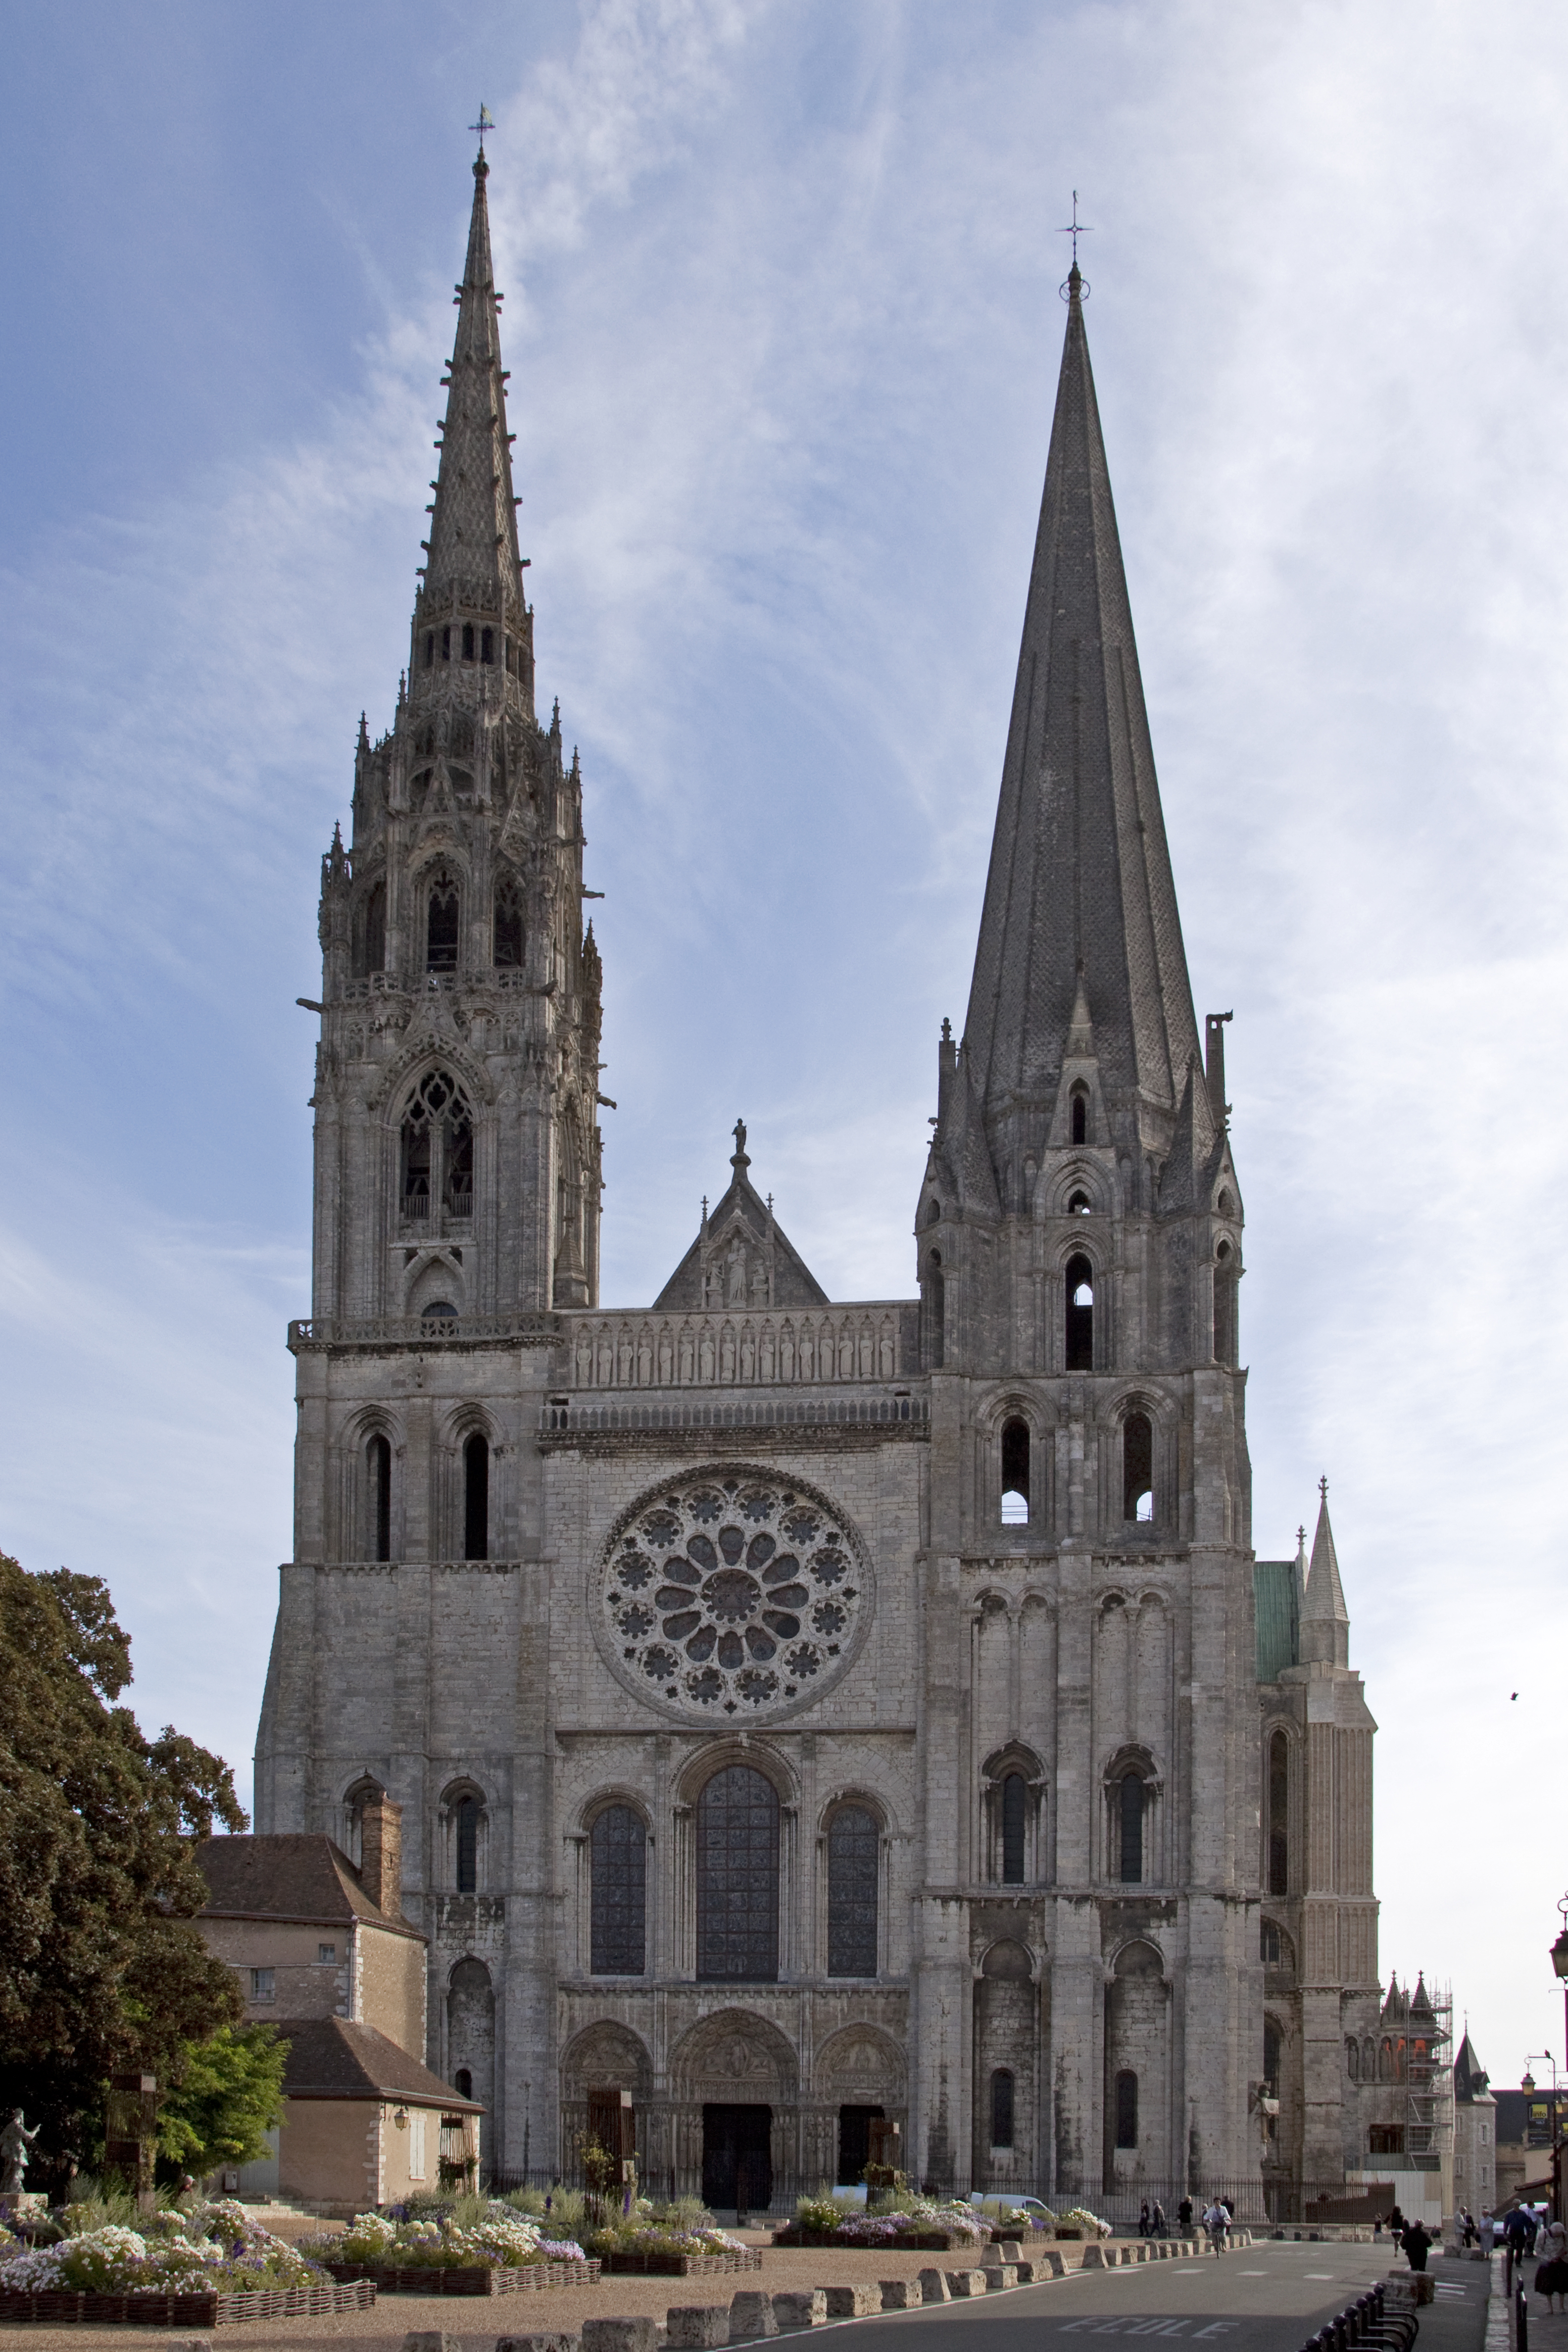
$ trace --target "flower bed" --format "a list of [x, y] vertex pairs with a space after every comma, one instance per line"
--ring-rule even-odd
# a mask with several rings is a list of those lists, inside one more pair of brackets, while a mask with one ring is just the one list
[[710, 2253], [694, 2253], [666, 2250], [619, 2249], [603, 2257], [603, 2269], [609, 2274], [641, 2274], [701, 2277], [728, 2274], [756, 2270], [762, 2268], [762, 2250], [742, 2245]]
[[361, 2213], [343, 2234], [320, 2233], [299, 2241], [336, 2280], [374, 2280], [383, 2293], [475, 2295], [508, 2294], [595, 2282], [600, 2264], [587, 2262], [575, 2242], [546, 2240], [538, 2222], [493, 2200], [479, 2221], [460, 2227], [449, 2218], [396, 2221], [377, 2212]]
[[761, 2265], [761, 2252], [713, 2226], [682, 2227], [657, 2220], [638, 2222], [628, 2218], [593, 2232], [587, 2239], [588, 2249], [610, 2273], [684, 2276], [712, 2276], [758, 2269]]
[[381, 2265], [331, 2262], [324, 2265], [335, 2281], [373, 2283], [373, 2292], [467, 2296], [487, 2296], [549, 2290], [596, 2283], [602, 2271], [598, 2261], [579, 2259], [575, 2261], [541, 2261], [520, 2266], [426, 2263]]
[[339, 2301], [344, 2291], [321, 2267], [258, 2224], [236, 2201], [225, 2201], [156, 2212], [138, 2230], [114, 2225], [74, 2233], [48, 2245], [0, 2259], [0, 2315], [2, 2318], [129, 2321], [147, 2324], [203, 2326], [240, 2319], [306, 2315], [313, 2311], [364, 2307], [374, 2294]]
[[898, 2210], [877, 2212], [843, 2210], [826, 2198], [804, 2198], [798, 2201], [795, 2221], [774, 2233], [773, 2243], [781, 2247], [799, 2246], [879, 2251], [977, 2251], [992, 2235], [989, 2219], [963, 2205], [912, 2197]]
[[226, 2291], [213, 2289], [162, 2292], [145, 2289], [121, 2294], [49, 2289], [30, 2292], [0, 2292], [0, 2325], [36, 2322], [50, 2325], [123, 2323], [162, 2326], [207, 2326], [247, 2321], [329, 2315], [373, 2307], [377, 2292], [373, 2283], [342, 2284], [318, 2281], [301, 2287]]

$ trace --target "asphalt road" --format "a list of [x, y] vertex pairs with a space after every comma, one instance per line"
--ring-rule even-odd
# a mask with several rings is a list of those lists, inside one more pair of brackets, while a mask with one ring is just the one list
[[[1150, 2337], [1222, 2348], [1224, 2352], [1299, 2352], [1309, 2336], [1368, 2287], [1387, 2277], [1391, 2253], [1386, 2246], [1314, 2244], [1268, 2241], [1226, 2254], [1082, 2273], [980, 2301], [952, 2304], [855, 2324], [855, 2352], [1052, 2352], [1058, 2336], [1066, 2352], [1079, 2337]], [[1482, 2352], [1489, 2273], [1484, 2264], [1438, 2263], [1432, 2266], [1438, 2284], [1436, 2303], [1421, 2312], [1418, 2352]]]

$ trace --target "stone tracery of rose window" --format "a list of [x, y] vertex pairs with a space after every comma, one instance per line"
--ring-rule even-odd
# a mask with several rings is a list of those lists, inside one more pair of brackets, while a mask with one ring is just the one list
[[859, 1543], [844, 1515], [799, 1483], [761, 1475], [707, 1473], [661, 1490], [630, 1515], [608, 1547], [602, 1586], [605, 1633], [620, 1676], [641, 1695], [700, 1717], [756, 1716], [810, 1698], [834, 1680], [848, 1663], [869, 1603], [869, 1580]]

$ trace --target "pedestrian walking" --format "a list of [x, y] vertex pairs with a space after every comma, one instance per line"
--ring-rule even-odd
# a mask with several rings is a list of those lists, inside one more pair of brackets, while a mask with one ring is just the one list
[[1433, 2242], [1422, 2222], [1418, 2220], [1405, 2227], [1403, 2235], [1404, 2250], [1412, 2273], [1425, 2273], [1429, 2247]]
[[1138, 2232], [1141, 2240], [1148, 2240], [1152, 2233], [1151, 2211], [1148, 2200], [1143, 2200], [1141, 2205], [1138, 2227]]
[[1194, 2215], [1194, 2205], [1190, 2196], [1184, 2196], [1178, 2204], [1178, 2227], [1181, 2234], [1184, 2238], [1191, 2235]]
[[1165, 2239], [1168, 2233], [1167, 2220], [1160, 2201], [1156, 2199], [1152, 2206], [1152, 2235], [1162, 2240]]
[[1539, 2232], [1538, 2250], [1541, 2257], [1535, 2277], [1535, 2291], [1546, 2296], [1550, 2313], [1555, 2297], [1558, 2308], [1568, 2309], [1568, 2230], [1561, 2221], [1546, 2220]]

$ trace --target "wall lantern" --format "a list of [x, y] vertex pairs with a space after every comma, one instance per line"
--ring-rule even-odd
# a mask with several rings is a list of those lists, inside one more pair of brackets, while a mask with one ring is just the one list
[[401, 2131], [405, 2131], [409, 2125], [409, 2115], [405, 2106], [400, 2105], [395, 2111], [393, 2120], [395, 2127]]

